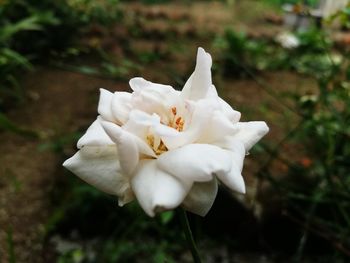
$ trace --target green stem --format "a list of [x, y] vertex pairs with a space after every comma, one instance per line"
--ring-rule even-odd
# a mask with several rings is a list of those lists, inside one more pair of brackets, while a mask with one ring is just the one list
[[201, 261], [196, 244], [194, 240], [193, 236], [189, 223], [186, 212], [183, 208], [178, 208], [178, 213], [180, 217], [182, 227], [188, 244], [193, 257], [194, 263], [201, 263]]

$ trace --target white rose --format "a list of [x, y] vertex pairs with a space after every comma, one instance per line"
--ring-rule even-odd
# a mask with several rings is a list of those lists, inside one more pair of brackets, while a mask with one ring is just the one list
[[189, 211], [204, 217], [210, 209], [216, 196], [218, 187], [217, 179], [234, 191], [245, 193], [245, 186], [241, 173], [246, 152], [262, 137], [269, 131], [265, 122], [239, 122], [240, 114], [219, 97], [211, 79], [211, 56], [199, 47], [195, 70], [186, 83], [182, 91], [177, 91], [170, 86], [152, 83], [141, 78], [134, 78], [129, 81], [133, 92], [110, 92], [102, 89], [98, 109], [99, 115], [76, 145], [80, 150], [72, 157], [64, 162], [64, 166], [85, 181], [103, 191], [118, 196], [121, 207], [136, 198], [143, 209], [149, 216], [153, 216], [158, 212], [175, 208], [181, 205]]

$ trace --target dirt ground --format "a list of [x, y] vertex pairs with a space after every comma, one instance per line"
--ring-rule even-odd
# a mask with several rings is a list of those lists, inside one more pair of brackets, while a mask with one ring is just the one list
[[[0, 262], [9, 262], [8, 256], [11, 232], [17, 262], [51, 262], [52, 254], [45, 239], [45, 225], [53, 208], [48, 196], [54, 188], [57, 177], [65, 176], [61, 167], [62, 156], [49, 149], [43, 149], [43, 145], [65, 134], [73, 134], [78, 131], [82, 132], [95, 118], [99, 88], [103, 87], [112, 91], [128, 89], [127, 81], [117, 81], [94, 77], [49, 67], [43, 67], [23, 77], [22, 83], [27, 95], [26, 102], [9, 111], [8, 115], [11, 120], [22, 127], [35, 131], [39, 134], [39, 138], [34, 139], [7, 132], [1, 132], [0, 143], [2, 152], [0, 156], [0, 256]], [[188, 76], [194, 63], [196, 46], [204, 46], [210, 53], [213, 33], [221, 32], [229, 25], [253, 32], [274, 35], [278, 27], [274, 26], [263, 27], [261, 22], [264, 16], [269, 10], [263, 12], [253, 11], [261, 16], [252, 18], [248, 15], [241, 19], [240, 13], [251, 14], [247, 10], [253, 6], [243, 5], [234, 10], [219, 2], [185, 4], [174, 4], [145, 6], [138, 4], [123, 5], [127, 23], [136, 23], [141, 33], [145, 35], [131, 42], [131, 47], [136, 50], [152, 50], [156, 48], [170, 50], [172, 46], [160, 39], [167, 32], [175, 32], [185, 44], [184, 52], [178, 52], [166, 59], [142, 66], [141, 75], [149, 80], [178, 85], [169, 72], [175, 72], [184, 79]], [[287, 96], [283, 96], [284, 92], [296, 90], [304, 92], [315, 84], [310, 80], [306, 79], [301, 82], [300, 77], [288, 72], [263, 74], [258, 77], [270, 85], [266, 90], [253, 79], [225, 80], [217, 78], [216, 85], [221, 96], [225, 99], [236, 109], [243, 112], [243, 120], [266, 120], [272, 130], [266, 138], [273, 145], [283, 138], [287, 121], [292, 128], [297, 117], [286, 105], [291, 104]], [[249, 191], [254, 195], [256, 182], [252, 175], [262, 165], [248, 156], [245, 165], [245, 175]], [[75, 150], [70, 146], [64, 150], [68, 156]], [[106, 40], [106, 45], [113, 46], [113, 37]], [[115, 47], [109, 50], [117, 55], [119, 48]], [[117, 42], [120, 28], [115, 30], [115, 37]], [[262, 8], [257, 4], [254, 8]]]

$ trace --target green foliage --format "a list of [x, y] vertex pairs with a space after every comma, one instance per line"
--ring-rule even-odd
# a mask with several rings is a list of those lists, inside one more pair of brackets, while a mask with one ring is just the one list
[[291, 70], [296, 72], [313, 76], [321, 74], [329, 74], [329, 70], [332, 68], [333, 64], [339, 64], [339, 57], [331, 55], [330, 51], [333, 44], [323, 31], [317, 29], [313, 29], [302, 32], [296, 32], [295, 35], [299, 42], [299, 46], [292, 49], [285, 49], [275, 42], [269, 42], [265, 40], [253, 39], [249, 38], [245, 33], [227, 30], [223, 36], [216, 39], [214, 45], [220, 50], [219, 61], [224, 76], [233, 77], [242, 77], [251, 76], [263, 70]]
[[13, 230], [11, 225], [7, 231], [7, 238], [6, 238], [8, 250], [8, 262], [11, 263], [16, 263], [16, 257], [14, 249], [13, 234]]
[[348, 29], [350, 28], [350, 5], [349, 3], [346, 7], [340, 10], [329, 18], [328, 21], [328, 22], [332, 22], [335, 20], [339, 21], [342, 27]]
[[267, 45], [264, 41], [253, 40], [249, 39], [247, 35], [243, 32], [237, 32], [230, 30], [226, 30], [224, 35], [216, 39], [214, 44], [221, 52], [221, 56], [219, 55], [220, 64], [223, 65], [223, 74], [226, 76], [241, 77], [247, 75], [247, 72], [255, 72], [266, 67], [264, 62]]
[[[341, 64], [329, 63], [325, 70], [319, 71], [312, 67], [308, 69], [318, 81], [318, 90], [305, 95], [295, 95], [296, 107], [302, 119], [298, 127], [293, 133], [294, 143], [300, 147], [298, 161], [286, 161], [282, 159], [288, 166], [287, 179], [277, 181], [270, 176], [266, 176], [278, 190], [285, 203], [284, 212], [304, 229], [303, 237], [301, 238], [296, 258], [300, 258], [307, 243], [307, 239], [309, 235], [318, 236], [325, 240], [341, 255], [346, 255], [349, 244], [350, 226], [350, 165], [349, 161], [350, 155], [350, 83], [348, 63], [348, 58]], [[328, 53], [330, 49], [324, 49], [323, 54]]]
[[47, 61], [47, 57], [53, 53], [62, 51], [71, 46], [74, 40], [79, 34], [82, 28], [93, 23], [106, 24], [117, 21], [121, 16], [119, 11], [118, 0], [107, 0], [103, 1], [83, 0], [46, 1], [32, 0], [12, 0], [0, 2], [0, 111], [15, 102], [21, 101], [23, 95], [18, 78], [21, 72], [31, 70], [33, 61]]
[[[57, 186], [60, 192], [57, 192], [57, 209], [46, 226], [47, 231], [52, 234], [59, 233], [69, 240], [70, 233], [74, 231], [78, 237], [74, 241], [80, 246], [67, 250], [61, 254], [58, 261], [63, 263], [74, 262], [78, 258], [84, 259], [84, 262], [96, 262], [96, 258], [100, 262], [112, 263], [113, 262], [135, 262], [135, 259], [141, 258], [147, 262], [153, 262], [157, 263], [166, 262], [177, 262], [172, 258], [181, 248], [181, 242], [179, 242], [179, 230], [174, 218], [173, 212], [167, 212], [160, 215], [155, 218], [149, 218], [135, 202], [127, 205], [122, 209], [118, 208], [116, 197], [109, 197], [105, 194], [86, 184], [83, 184], [77, 177], [69, 176], [69, 182], [61, 182], [65, 185]], [[68, 190], [63, 194], [61, 189]]]
[[304, 3], [310, 6], [316, 6], [318, 4], [318, 0], [267, 0], [267, 2], [269, 2], [275, 5], [289, 4], [293, 4]]
[[12, 122], [7, 116], [0, 112], [0, 131], [9, 131], [25, 137], [32, 138], [38, 138], [39, 136], [39, 134], [34, 131], [19, 126]]
[[263, 169], [262, 175], [269, 179], [283, 200], [285, 213], [293, 220], [298, 223], [303, 231], [299, 246], [295, 247], [299, 260], [307, 243], [308, 236], [316, 236], [323, 239], [341, 255], [345, 255], [349, 252], [350, 220], [350, 125], [350, 81], [349, 54], [341, 56], [336, 53], [332, 43], [324, 32], [316, 29], [307, 31], [294, 33], [299, 41], [299, 46], [293, 49], [285, 49], [275, 43], [248, 38], [245, 34], [228, 31], [214, 43], [221, 51], [221, 64], [225, 65], [222, 70], [226, 76], [241, 76], [246, 74], [255, 77], [257, 70], [291, 70], [313, 77], [318, 83], [318, 90], [302, 95], [294, 94], [296, 109], [302, 120], [297, 129], [291, 135], [287, 135], [286, 141], [290, 140], [289, 136], [294, 139], [293, 143], [302, 149], [298, 161], [285, 160], [282, 153], [277, 152], [277, 156], [271, 154], [271, 158], [288, 165], [287, 178], [284, 180], [277, 180], [272, 176], [274, 168], [268, 167]]

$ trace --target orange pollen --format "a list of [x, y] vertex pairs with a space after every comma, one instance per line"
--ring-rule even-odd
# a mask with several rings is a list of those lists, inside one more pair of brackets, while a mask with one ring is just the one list
[[183, 130], [184, 122], [182, 118], [180, 117], [176, 119], [175, 124], [176, 124], [175, 129], [179, 131], [182, 131]]
[[182, 119], [183, 118], [179, 117], [177, 118], [175, 123], [177, 124], [175, 125], [179, 125], [181, 122]]
[[177, 110], [176, 107], [172, 107], [171, 110], [174, 116], [175, 115], [177, 114]]
[[154, 142], [154, 136], [152, 135], [148, 135], [146, 138], [148, 143], [151, 147], [156, 155], [159, 155], [167, 151], [168, 151], [168, 150], [164, 143], [162, 142], [164, 141], [160, 141], [160, 143], [156, 149], [154, 144], [155, 140]]

